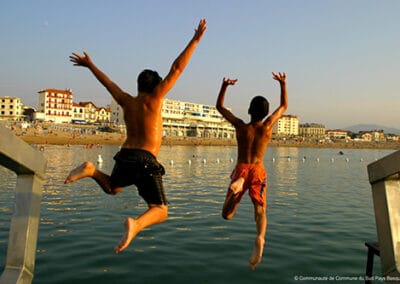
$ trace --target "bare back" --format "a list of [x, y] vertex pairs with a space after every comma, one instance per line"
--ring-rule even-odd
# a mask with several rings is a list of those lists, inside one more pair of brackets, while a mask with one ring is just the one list
[[130, 97], [125, 103], [123, 107], [124, 112], [124, 116], [127, 132], [127, 138], [123, 145], [124, 148], [131, 148], [147, 150], [155, 156], [157, 156], [162, 142], [162, 121], [161, 112], [163, 99], [146, 93], [139, 93], [138, 97]]
[[264, 155], [268, 144], [271, 139], [272, 135], [272, 125], [260, 121], [258, 122], [245, 124], [243, 121], [235, 126], [238, 146], [238, 154], [237, 163], [254, 164], [262, 164]]

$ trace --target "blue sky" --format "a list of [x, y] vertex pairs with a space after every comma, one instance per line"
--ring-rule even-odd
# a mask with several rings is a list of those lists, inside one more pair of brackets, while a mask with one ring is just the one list
[[0, 96], [19, 96], [24, 103], [36, 107], [38, 103], [37, 91], [47, 88], [72, 89], [74, 93], [74, 101], [92, 101], [101, 107], [110, 103], [110, 97], [107, 92], [86, 69], [72, 66], [68, 58], [71, 52], [88, 51], [96, 65], [106, 73], [128, 93], [136, 96], [136, 78], [139, 72], [146, 68], [157, 70], [161, 76], [166, 76], [172, 62], [183, 49], [192, 36], [200, 18], [207, 18], [207, 30], [184, 73], [167, 98], [214, 105], [223, 77], [237, 78], [239, 83], [228, 90], [225, 104], [243, 119], [248, 120], [247, 110], [250, 99], [255, 95], [263, 95], [269, 99], [273, 110], [279, 103], [279, 85], [272, 79], [271, 72], [286, 71], [289, 94], [289, 107], [286, 113], [299, 116], [301, 123], [310, 122], [324, 123], [327, 128], [341, 128], [360, 123], [370, 123], [399, 128], [400, 114], [400, 35], [400, 0], [334, 0], [330, 1], [310, 0], [277, 1], [261, 0], [204, 0], [200, 1], [170, 0], [105, 1], [101, 0], [68, 1], [54, 0], [1, 0], [0, 5]]

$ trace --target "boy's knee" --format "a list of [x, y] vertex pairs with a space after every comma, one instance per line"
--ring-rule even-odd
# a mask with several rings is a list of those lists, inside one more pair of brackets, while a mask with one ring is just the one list
[[157, 207], [160, 209], [160, 214], [163, 221], [165, 221], [168, 217], [168, 206], [166, 205], [161, 205]]

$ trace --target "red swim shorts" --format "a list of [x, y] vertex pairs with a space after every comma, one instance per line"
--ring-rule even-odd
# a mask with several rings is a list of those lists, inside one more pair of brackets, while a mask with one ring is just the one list
[[231, 175], [231, 183], [232, 183], [242, 176], [244, 179], [243, 190], [237, 198], [237, 202], [239, 203], [244, 193], [249, 189], [249, 195], [253, 203], [261, 206], [266, 207], [266, 201], [267, 179], [266, 181], [267, 174], [265, 169], [262, 164], [237, 164]]

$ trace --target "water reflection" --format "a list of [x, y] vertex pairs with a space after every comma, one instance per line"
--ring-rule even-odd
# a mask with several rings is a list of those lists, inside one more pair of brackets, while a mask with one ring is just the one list
[[284, 187], [289, 186], [295, 186], [297, 182], [299, 162], [299, 149], [290, 147], [278, 147], [275, 152], [276, 158], [274, 164], [274, 173], [276, 176], [276, 183], [280, 186]]

